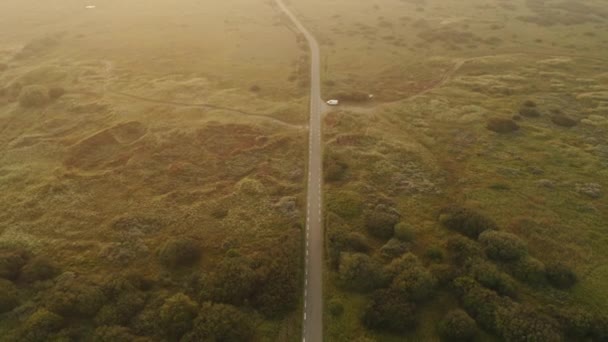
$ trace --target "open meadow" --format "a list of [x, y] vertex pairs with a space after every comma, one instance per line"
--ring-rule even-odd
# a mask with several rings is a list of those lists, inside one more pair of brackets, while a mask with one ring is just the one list
[[499, 1], [389, 0], [365, 1], [315, 1], [291, 0], [291, 4], [322, 45], [324, 97], [341, 99], [341, 104], [326, 115], [324, 122], [326, 264], [325, 289], [325, 336], [328, 341], [467, 341], [605, 341], [608, 336], [608, 229], [608, 6], [602, 1], [536, 0]]
[[212, 341], [293, 341], [300, 337], [301, 231], [307, 133], [307, 52], [272, 2], [257, 0], [165, 1], [155, 0], [57, 1], [9, 0], [0, 2], [0, 208], [0, 341]]

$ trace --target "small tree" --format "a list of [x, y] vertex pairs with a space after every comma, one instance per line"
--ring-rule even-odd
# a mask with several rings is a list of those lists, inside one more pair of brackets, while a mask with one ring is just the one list
[[412, 301], [423, 301], [429, 298], [435, 289], [437, 282], [431, 273], [421, 265], [419, 263], [418, 265], [404, 269], [401, 273], [394, 278], [391, 284], [391, 289]]
[[558, 323], [551, 318], [528, 306], [514, 304], [509, 306], [498, 308], [496, 316], [496, 322], [497, 328], [501, 335], [506, 341], [521, 342], [537, 341], [540, 342], [557, 342], [562, 340]]
[[53, 334], [60, 330], [63, 325], [63, 318], [60, 316], [52, 312], [45, 309], [39, 309], [32, 314], [26, 321], [21, 328], [22, 332], [21, 337], [23, 341], [48, 341]]
[[475, 321], [463, 310], [458, 309], [448, 312], [446, 315], [439, 323], [438, 328], [439, 335], [443, 338], [450, 341], [468, 341], [474, 338], [477, 331], [477, 327]]
[[18, 305], [18, 301], [17, 290], [15, 286], [9, 281], [0, 278], [0, 314], [11, 311], [13, 309]]

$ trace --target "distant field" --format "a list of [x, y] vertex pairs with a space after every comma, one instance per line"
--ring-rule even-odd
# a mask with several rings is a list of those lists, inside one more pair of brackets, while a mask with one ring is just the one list
[[0, 207], [0, 298], [0, 340], [82, 340], [94, 336], [100, 340], [150, 340], [183, 338], [193, 341], [230, 338], [240, 340], [287, 341], [299, 339], [300, 272], [300, 246], [306, 149], [307, 81], [306, 54], [275, 8], [265, 1], [98, 1], [95, 9], [85, 9], [85, 1], [18, 1], [0, 2]]
[[[293, 5], [322, 42], [325, 98], [343, 98], [343, 105], [325, 117], [327, 275], [326, 280], [326, 338], [331, 341], [432, 341], [441, 340], [438, 326], [448, 311], [463, 308], [476, 322], [474, 341], [491, 340], [497, 336], [515, 341], [514, 331], [540, 341], [558, 340], [571, 341], [606, 338], [608, 304], [606, 263], [608, 259], [607, 245], [608, 133], [608, 7], [601, 1], [370, 1], [291, 1]], [[526, 252], [509, 261], [493, 254], [489, 248], [507, 240]], [[462, 226], [501, 230], [500, 234], [462, 237]], [[572, 287], [556, 285], [556, 267], [564, 279], [575, 273], [577, 280]], [[526, 317], [525, 324], [514, 317]]]

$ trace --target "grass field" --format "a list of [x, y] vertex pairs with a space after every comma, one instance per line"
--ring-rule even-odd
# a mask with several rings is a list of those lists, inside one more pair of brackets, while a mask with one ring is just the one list
[[[440, 222], [442, 208], [455, 205], [468, 208], [495, 222], [499, 230], [516, 235], [527, 246], [528, 260], [535, 259], [547, 266], [558, 262], [574, 271], [579, 281], [566, 291], [522, 280], [512, 262], [492, 261], [504, 281], [515, 288], [506, 301], [517, 307], [532, 307], [550, 326], [556, 322], [560, 340], [602, 340], [601, 333], [585, 331], [582, 337], [571, 332], [567, 320], [552, 317], [560, 310], [579, 307], [598, 317], [608, 311], [608, 300], [605, 289], [608, 282], [605, 222], [608, 214], [607, 187], [608, 78], [606, 72], [608, 51], [608, 8], [600, 1], [436, 1], [430, 0], [353, 2], [340, 0], [325, 2], [292, 0], [292, 4], [322, 42], [324, 66], [324, 96], [328, 98], [358, 93], [375, 95], [373, 99], [345, 97], [344, 105], [325, 117], [326, 225], [328, 269], [326, 279], [326, 338], [330, 341], [428, 341], [441, 340], [436, 325], [450, 309], [463, 308], [478, 321], [476, 340], [485, 341], [501, 335], [509, 341], [509, 329], [531, 332], [504, 322], [493, 330], [454, 288], [454, 277], [474, 277], [470, 261], [466, 267], [455, 263], [456, 255], [448, 243], [460, 236]], [[352, 281], [368, 279], [407, 251], [413, 253], [438, 282], [432, 295], [422, 302], [415, 302], [415, 327], [396, 334], [385, 328], [371, 329], [363, 323], [377, 288], [396, 287], [381, 281], [372, 288], [353, 288]], [[396, 237], [405, 230], [401, 239], [374, 236], [369, 219], [378, 211], [392, 217]], [[517, 131], [497, 133], [486, 127], [497, 118], [518, 125]], [[365, 254], [357, 269], [348, 256]], [[474, 261], [484, 265], [486, 257]], [[596, 330], [605, 324], [595, 321]]]
[[[58, 2], [4, 1], [0, 4], [0, 178], [0, 277], [8, 279], [0, 284], [0, 341], [77, 340], [95, 337], [101, 340], [177, 338], [188, 335], [191, 340], [232, 338], [262, 341], [287, 341], [299, 339], [300, 253], [306, 143], [307, 98], [306, 53], [297, 42], [296, 36], [274, 7], [267, 1], [102, 1], [89, 10], [82, 1], [67, 0]], [[237, 324], [243, 332], [208, 331], [209, 315], [221, 317], [224, 312], [228, 324]], [[177, 330], [159, 312], [170, 309], [173, 302], [184, 312]], [[228, 309], [217, 305], [211, 311], [208, 302], [229, 304]]]

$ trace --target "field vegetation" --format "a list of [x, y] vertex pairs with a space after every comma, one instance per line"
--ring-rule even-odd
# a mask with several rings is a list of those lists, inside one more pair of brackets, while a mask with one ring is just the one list
[[30, 0], [0, 2], [0, 253], [0, 341], [296, 341], [300, 336], [302, 216], [306, 145], [306, 58], [300, 39], [275, 7], [264, 1], [101, 1], [88, 10], [82, 1], [69, 0], [49, 3]]
[[489, 1], [389, 0], [362, 2], [338, 1], [291, 1], [322, 42], [324, 94], [328, 98], [340, 93], [362, 93], [375, 95], [363, 102], [349, 101], [326, 114], [324, 121], [326, 238], [325, 335], [329, 341], [605, 341], [607, 334], [608, 235], [606, 231], [608, 174], [608, 79], [605, 68], [608, 54], [608, 9], [602, 1], [545, 0]]

